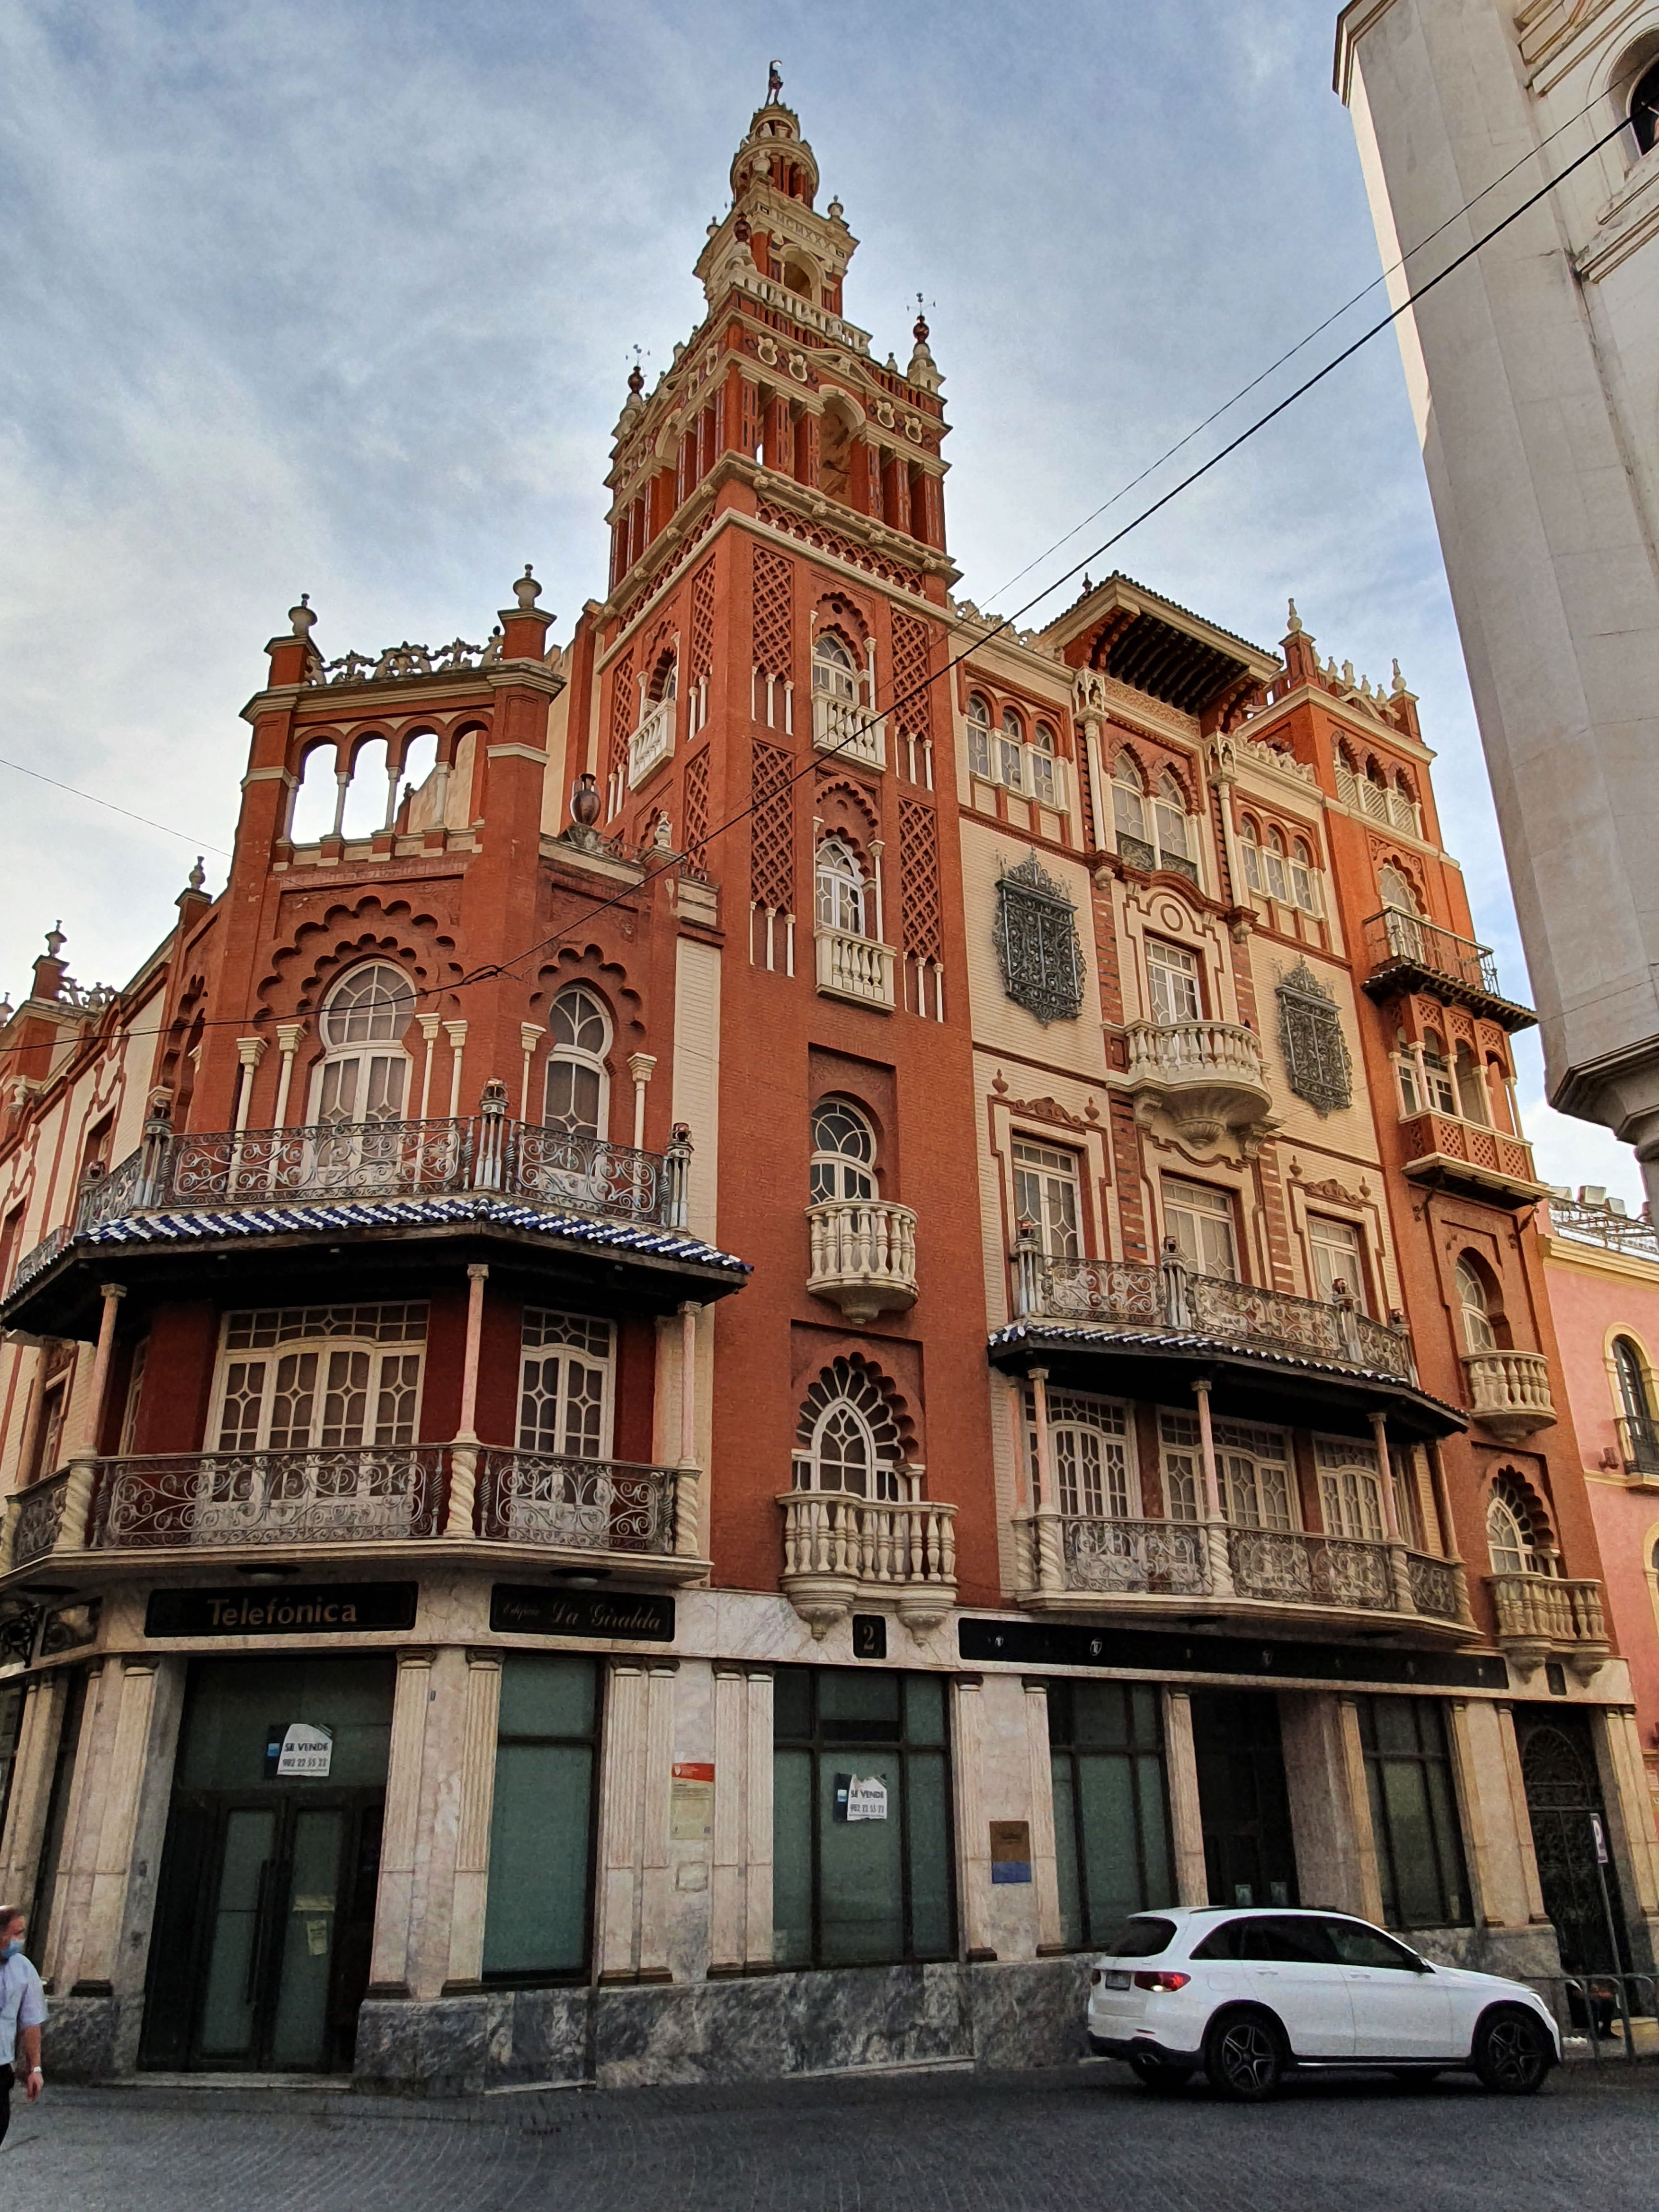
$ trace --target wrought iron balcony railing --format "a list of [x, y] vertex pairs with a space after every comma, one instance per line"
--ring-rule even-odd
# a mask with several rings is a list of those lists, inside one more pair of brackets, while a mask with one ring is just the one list
[[66, 1471], [35, 1483], [16, 1494], [11, 1502], [14, 1518], [9, 1558], [12, 1566], [25, 1566], [51, 1553], [58, 1544], [63, 1527], [70, 1478]]
[[1626, 1472], [1630, 1475], [1659, 1476], [1659, 1422], [1651, 1416], [1621, 1415], [1617, 1419], [1620, 1452]]
[[668, 1555], [676, 1549], [676, 1470], [671, 1468], [487, 1447], [479, 1453], [476, 1499], [476, 1532], [485, 1540], [585, 1552]]
[[447, 1492], [446, 1447], [409, 1444], [127, 1457], [100, 1462], [88, 1532], [88, 1548], [100, 1552], [204, 1547], [245, 1548], [397, 1540], [434, 1534], [441, 1528]]
[[1194, 1273], [1171, 1250], [1158, 1267], [1044, 1255], [1034, 1237], [1022, 1237], [1012, 1256], [1017, 1317], [1068, 1321], [1107, 1329], [1172, 1329], [1252, 1349], [1288, 1352], [1326, 1364], [1415, 1381], [1409, 1337], [1405, 1329], [1376, 1322], [1359, 1311], [1352, 1299], [1330, 1304]]
[[1413, 1551], [1402, 1542], [1361, 1540], [1311, 1532], [1251, 1528], [1205, 1522], [1174, 1522], [1041, 1510], [1016, 1516], [1015, 1531], [1024, 1602], [1061, 1607], [1081, 1599], [1169, 1600], [1197, 1597], [1274, 1607], [1386, 1613], [1460, 1626], [1469, 1625], [1459, 1562]]
[[1376, 998], [1419, 984], [1456, 997], [1512, 1030], [1531, 1025], [1536, 1018], [1529, 1009], [1502, 994], [1492, 949], [1396, 908], [1386, 908], [1363, 923], [1367, 992]]
[[73, 1224], [58, 1227], [23, 1260], [10, 1286], [13, 1294], [46, 1268], [74, 1236], [138, 1214], [277, 1208], [284, 1206], [491, 1194], [544, 1208], [607, 1216], [670, 1228], [684, 1227], [690, 1143], [683, 1131], [663, 1155], [537, 1125], [511, 1121], [487, 1109], [472, 1117], [311, 1125], [270, 1130], [174, 1134], [164, 1121], [149, 1123], [141, 1149], [82, 1191]]

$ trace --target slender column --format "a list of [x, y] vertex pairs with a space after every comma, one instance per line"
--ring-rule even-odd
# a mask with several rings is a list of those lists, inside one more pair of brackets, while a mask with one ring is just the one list
[[88, 1524], [96, 1474], [98, 1444], [101, 1434], [118, 1304], [126, 1292], [123, 1285], [107, 1283], [100, 1287], [102, 1307], [90, 1383], [82, 1403], [77, 1437], [67, 1456], [69, 1470], [63, 1513], [54, 1553], [77, 1552], [86, 1547], [88, 1533]]
[[467, 1031], [467, 1023], [464, 1020], [453, 1020], [443, 1023], [452, 1048], [451, 1087], [448, 1113], [451, 1120], [459, 1117], [464, 1052]]
[[1036, 1528], [1036, 1558], [1038, 1586], [1043, 1591], [1057, 1591], [1064, 1588], [1063, 1564], [1060, 1553], [1048, 1410], [1046, 1369], [1032, 1369], [1030, 1375], [1033, 1402], [1033, 1424], [1036, 1462], [1034, 1508]]
[[407, 1650], [399, 1653], [388, 1757], [382, 1851], [378, 1884], [368, 1994], [372, 1997], [408, 1997], [416, 1853], [422, 1829], [421, 1801], [434, 1654], [432, 1650]]
[[1209, 1378], [1201, 1376], [1192, 1384], [1197, 1403], [1207, 1526], [1206, 1537], [1212, 1591], [1216, 1595], [1233, 1595], [1233, 1581], [1211, 1414]]
[[1023, 1682], [1029, 1780], [1033, 1884], [1036, 1891], [1037, 1956], [1055, 1955], [1066, 1950], [1059, 1891], [1047, 1685], [1042, 1680], [1029, 1678]]
[[644, 1149], [646, 1091], [656, 1065], [656, 1056], [642, 1053], [630, 1054], [627, 1063], [635, 1090], [634, 1107], [633, 1142], [635, 1150]]
[[875, 913], [875, 928], [872, 933], [878, 942], [885, 943], [883, 858], [885, 845], [881, 840], [872, 840], [869, 848], [872, 863]]
[[647, 1687], [642, 1790], [638, 1978], [641, 1982], [670, 1981], [669, 1937], [672, 1901], [670, 1828], [678, 1660], [665, 1659], [652, 1662]]
[[1385, 1416], [1379, 1411], [1373, 1411], [1370, 1416], [1378, 1462], [1378, 1472], [1389, 1555], [1390, 1572], [1395, 1611], [1403, 1616], [1415, 1613], [1416, 1607], [1411, 1586], [1406, 1532], [1401, 1528]]
[[502, 1659], [498, 1650], [468, 1650], [460, 1753], [454, 1890], [450, 1929], [447, 1985], [477, 1985], [482, 1978]]
[[1166, 1687], [1163, 1692], [1164, 1747], [1177, 1903], [1200, 1905], [1210, 1902], [1189, 1690]]
[[746, 1843], [747, 1850], [745, 1965], [752, 1968], [770, 1965], [774, 1943], [774, 1686], [770, 1672], [751, 1668], [747, 1676], [748, 1758], [746, 1780]]
[[336, 769], [337, 804], [330, 836], [337, 839], [342, 836], [343, 817], [351, 777], [349, 770]]
[[676, 1553], [687, 1557], [701, 1557], [702, 1526], [701, 1471], [697, 1455], [697, 1304], [688, 1302], [680, 1306], [681, 1328], [678, 1459], [675, 1474]]
[[990, 1874], [988, 1834], [983, 1812], [982, 1759], [983, 1677], [957, 1676], [953, 1686], [954, 1718], [953, 1768], [959, 1887], [963, 1912], [964, 1948], [969, 1963], [994, 1960], [998, 1954], [990, 1941], [989, 1914]]
[[234, 1127], [238, 1135], [246, 1129], [251, 1110], [254, 1074], [267, 1049], [267, 1041], [262, 1037], [253, 1036], [236, 1039], [240, 1071], [238, 1096]]
[[531, 1121], [530, 1104], [530, 1092], [532, 1059], [538, 1042], [544, 1033], [540, 1024], [526, 1022], [520, 1024], [520, 1033], [523, 1069], [521, 1093], [520, 1121], [526, 1123]]
[[21, 1488], [30, 1480], [44, 1417], [46, 1385], [48, 1358], [55, 1340], [43, 1339], [36, 1350], [33, 1377], [14, 1474], [16, 1487]]
[[465, 1538], [473, 1534], [478, 1439], [476, 1428], [477, 1393], [485, 1284], [489, 1273], [487, 1263], [468, 1265], [468, 1304], [459, 1425], [450, 1452], [450, 1495], [445, 1534]]
[[301, 1022], [278, 1024], [276, 1033], [281, 1060], [273, 1127], [280, 1128], [287, 1126], [286, 1117], [296, 1050], [305, 1026]]
[[435, 1013], [422, 1013], [416, 1016], [424, 1046], [420, 1102], [420, 1118], [424, 1121], [429, 1118], [429, 1106], [434, 1055], [441, 1018]]

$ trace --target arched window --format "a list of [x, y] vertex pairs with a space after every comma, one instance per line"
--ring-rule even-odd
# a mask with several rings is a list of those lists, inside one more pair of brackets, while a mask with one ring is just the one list
[[1038, 721], [1034, 727], [1030, 759], [1033, 792], [1039, 803], [1052, 806], [1057, 804], [1058, 785], [1054, 763], [1057, 753], [1057, 741], [1054, 729], [1045, 722]]
[[878, 1382], [862, 1365], [843, 1358], [826, 1368], [809, 1389], [798, 1417], [794, 1457], [794, 1486], [893, 1502], [901, 1496], [903, 1446], [892, 1407]]
[[818, 849], [816, 874], [816, 909], [818, 926], [861, 938], [866, 936], [866, 881], [857, 857], [848, 842], [834, 836], [825, 838]]
[[1259, 894], [1263, 892], [1265, 883], [1258, 828], [1254, 819], [1247, 816], [1243, 818], [1239, 832], [1241, 859], [1246, 882], [1250, 890]]
[[653, 673], [648, 688], [648, 701], [652, 703], [672, 700], [677, 696], [678, 672], [677, 660], [672, 653], [665, 653], [659, 659]]
[[1017, 793], [1024, 789], [1024, 726], [1022, 716], [1013, 707], [1008, 707], [1002, 712], [999, 752], [1001, 780], [1006, 787]]
[[811, 1126], [811, 1145], [810, 1202], [815, 1205], [836, 1200], [869, 1200], [876, 1196], [874, 1133], [866, 1117], [851, 1103], [838, 1097], [823, 1100], [813, 1111]]
[[970, 695], [968, 709], [969, 723], [968, 735], [970, 771], [988, 780], [992, 775], [990, 720], [990, 707], [982, 695]]
[[608, 1133], [608, 1076], [605, 1060], [611, 1040], [611, 1024], [602, 1002], [590, 988], [579, 984], [567, 987], [556, 996], [550, 1016], [551, 1047], [546, 1069], [544, 1124], [574, 1135], [600, 1139]]
[[1378, 871], [1379, 889], [1385, 908], [1409, 915], [1416, 915], [1419, 911], [1414, 888], [1403, 872], [1391, 864], [1385, 863]]
[[1457, 1113], [1457, 1103], [1443, 1039], [1437, 1031], [1431, 1030], [1425, 1034], [1424, 1065], [1429, 1094], [1427, 1103], [1431, 1110], [1449, 1115]]
[[1537, 1506], [1512, 1475], [1498, 1475], [1488, 1507], [1486, 1524], [1489, 1556], [1494, 1573], [1555, 1573], [1556, 1563], [1549, 1531]]
[[1310, 850], [1305, 841], [1299, 838], [1295, 841], [1290, 870], [1292, 893], [1296, 904], [1309, 914], [1317, 915], [1319, 909], [1316, 869]]
[[[1081, 1518], [1123, 1520], [1139, 1516], [1141, 1502], [1128, 1425], [1123, 1407], [1107, 1401], [1051, 1389], [1048, 1404], [1049, 1438], [1055, 1494], [1054, 1503], [1062, 1515]], [[1030, 1432], [1030, 1452], [1034, 1478], [1038, 1480], [1034, 1427]], [[1028, 1396], [1028, 1422], [1035, 1413]]]
[[1639, 152], [1644, 155], [1650, 152], [1659, 134], [1659, 62], [1656, 62], [1639, 79], [1630, 95], [1630, 119]]
[[373, 963], [349, 972], [335, 985], [325, 1002], [321, 1026], [325, 1054], [313, 1079], [313, 1121], [334, 1126], [404, 1119], [409, 1062], [401, 1041], [415, 1012], [415, 991], [401, 970], [384, 963]]
[[1282, 904], [1289, 903], [1289, 890], [1285, 864], [1284, 839], [1277, 827], [1270, 827], [1264, 857], [1266, 878], [1270, 896]]
[[1135, 865], [1150, 869], [1156, 865], [1156, 850], [1147, 838], [1147, 813], [1143, 779], [1134, 759], [1126, 751], [1119, 753], [1112, 770], [1114, 812], [1119, 853]]
[[1456, 1048], [1455, 1066], [1456, 1088], [1461, 1115], [1466, 1121], [1485, 1126], [1491, 1123], [1490, 1103], [1482, 1069], [1466, 1043], [1460, 1042]]
[[1351, 805], [1358, 803], [1356, 769], [1352, 752], [1346, 741], [1339, 741], [1334, 756], [1334, 772], [1338, 798], [1344, 803]]
[[1455, 1276], [1463, 1335], [1467, 1351], [1471, 1353], [1488, 1352], [1498, 1348], [1498, 1334], [1494, 1324], [1492, 1298], [1486, 1285], [1474, 1262], [1467, 1255], [1457, 1261]]
[[1191, 872], [1192, 852], [1184, 793], [1174, 775], [1167, 770], [1159, 781], [1156, 807], [1159, 863], [1165, 867], [1176, 866], [1180, 872]]
[[1649, 1421], [1652, 1413], [1644, 1361], [1638, 1346], [1628, 1337], [1620, 1336], [1613, 1340], [1613, 1353], [1621, 1412], [1632, 1420]]
[[856, 705], [858, 698], [857, 665], [846, 643], [832, 631], [825, 630], [814, 640], [812, 653], [812, 682], [814, 690], [847, 705]]

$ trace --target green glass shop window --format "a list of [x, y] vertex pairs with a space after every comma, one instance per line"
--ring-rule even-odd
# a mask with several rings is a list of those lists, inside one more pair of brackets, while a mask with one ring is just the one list
[[594, 1793], [599, 1704], [597, 1662], [583, 1655], [507, 1654], [502, 1660], [483, 1960], [485, 1978], [560, 1978], [581, 1975], [587, 1967], [591, 1915]]
[[775, 1677], [775, 1961], [783, 1966], [884, 1964], [953, 1957], [956, 1942], [946, 1709], [943, 1678], [884, 1671], [783, 1668]]
[[1070, 1948], [1085, 1948], [1103, 1943], [1126, 1916], [1175, 1900], [1159, 1692], [1153, 1686], [1054, 1679], [1047, 1686], [1058, 1876], [1064, 1941]]
[[1444, 1716], [1439, 1702], [1425, 1698], [1375, 1697], [1357, 1699], [1385, 1924], [1414, 1929], [1470, 1923], [1472, 1911]]

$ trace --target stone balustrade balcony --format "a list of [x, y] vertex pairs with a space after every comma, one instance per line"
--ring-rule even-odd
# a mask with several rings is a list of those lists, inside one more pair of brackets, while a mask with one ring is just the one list
[[1176, 1124], [1186, 1141], [1200, 1145], [1215, 1141], [1231, 1131], [1265, 1132], [1270, 1103], [1261, 1041], [1251, 1030], [1223, 1022], [1190, 1021], [1171, 1024], [1135, 1024], [1127, 1030], [1128, 1077], [1139, 1117], [1145, 1122], [1160, 1110]]
[[885, 769], [885, 719], [853, 702], [839, 699], [820, 690], [812, 694], [812, 739], [814, 747], [879, 771]]
[[1015, 1516], [1020, 1604], [1036, 1611], [1204, 1615], [1294, 1624], [1319, 1614], [1328, 1624], [1368, 1619], [1441, 1640], [1468, 1642], [1474, 1635], [1461, 1562], [1414, 1551], [1402, 1542], [1360, 1540], [1313, 1532], [1238, 1527], [1223, 1522], [1139, 1519], [1038, 1509]]
[[805, 1209], [811, 1235], [807, 1288], [815, 1296], [836, 1304], [849, 1321], [866, 1323], [884, 1311], [906, 1310], [917, 1297], [915, 1243], [916, 1214], [908, 1207], [874, 1199], [825, 1200]]
[[628, 775], [629, 789], [636, 788], [664, 762], [669, 758], [674, 750], [676, 701], [672, 696], [650, 704], [629, 741]]
[[1552, 1400], [1547, 1359], [1541, 1354], [1522, 1351], [1495, 1349], [1462, 1355], [1469, 1404], [1478, 1421], [1504, 1442], [1516, 1443], [1554, 1423], [1557, 1418]]
[[921, 1498], [877, 1501], [847, 1492], [796, 1488], [777, 1498], [784, 1517], [783, 1589], [818, 1640], [859, 1602], [890, 1605], [918, 1637], [946, 1619], [956, 1601], [955, 1506]]
[[1539, 1572], [1510, 1572], [1487, 1577], [1497, 1619], [1497, 1639], [1500, 1649], [1523, 1677], [1529, 1676], [1545, 1659], [1559, 1656], [1582, 1681], [1589, 1682], [1609, 1655], [1612, 1647], [1607, 1633], [1599, 1581], [1562, 1577]]
[[817, 985], [820, 993], [880, 1010], [891, 1011], [895, 1005], [896, 950], [876, 940], [821, 925], [816, 930]]

